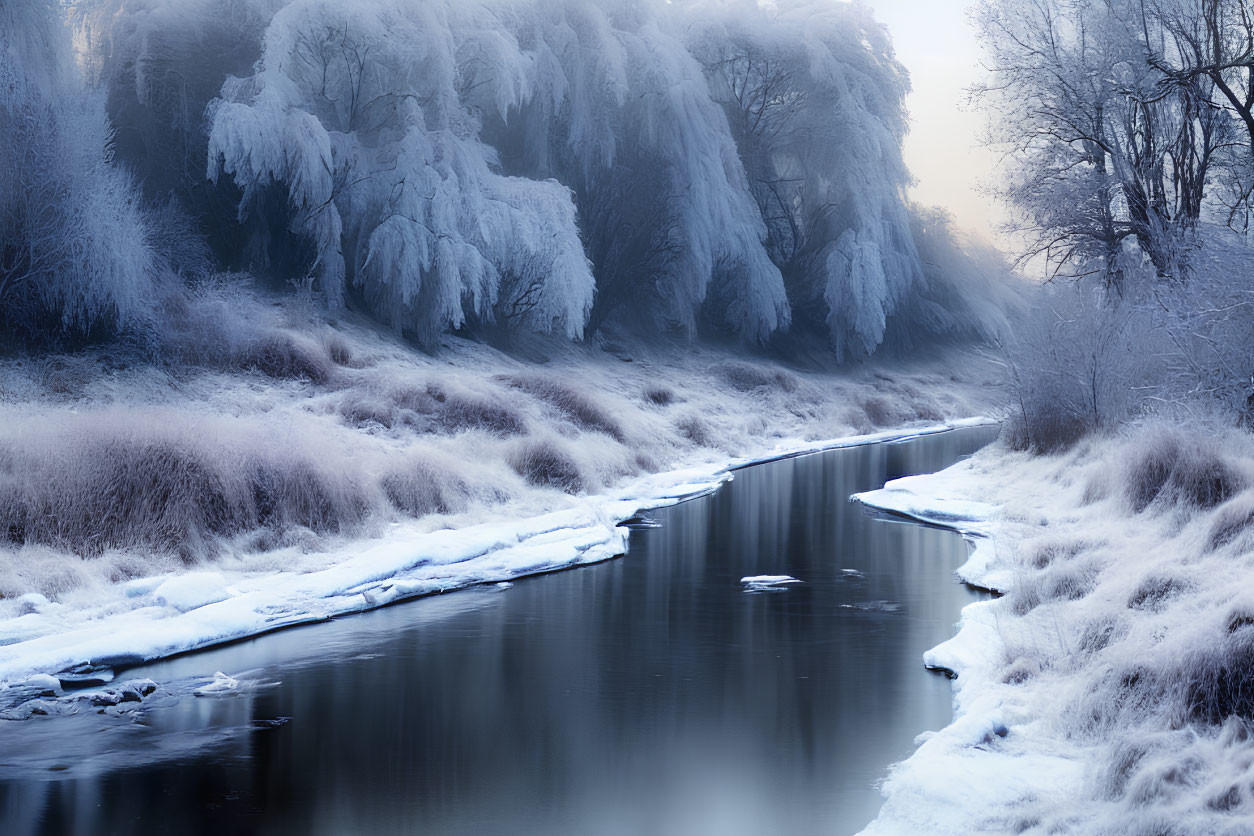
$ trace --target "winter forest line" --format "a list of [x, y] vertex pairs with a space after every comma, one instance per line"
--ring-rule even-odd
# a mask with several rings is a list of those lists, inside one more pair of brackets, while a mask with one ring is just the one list
[[883, 28], [861, 4], [792, 1], [767, 10], [755, 3], [552, 0], [293, 0], [90, 0], [63, 6], [43, 0], [3, 0], [0, 17], [0, 109], [13, 137], [0, 148], [0, 316], [8, 331], [37, 344], [159, 329], [161, 301], [185, 284], [224, 270], [251, 271], [303, 286], [334, 312], [347, 304], [428, 345], [447, 331], [525, 330], [579, 338], [611, 324], [633, 333], [731, 334], [754, 343], [822, 338], [840, 359], [939, 338], [988, 338], [1003, 320], [1005, 270], [996, 255], [959, 235], [943, 212], [913, 205], [904, 196], [911, 179], [901, 157], [908, 78]]

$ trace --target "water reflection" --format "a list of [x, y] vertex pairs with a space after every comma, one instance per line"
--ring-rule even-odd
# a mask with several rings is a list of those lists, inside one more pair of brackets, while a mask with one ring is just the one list
[[[901, 474], [938, 469], [990, 441], [992, 431], [970, 430], [911, 441], [799, 458], [741, 471], [727, 488], [713, 496], [653, 513], [664, 527], [632, 532], [630, 556], [607, 564], [519, 582], [510, 590], [476, 589], [280, 634], [131, 671], [163, 683], [171, 696], [136, 722], [96, 715], [0, 726], [0, 833], [130, 832], [544, 834], [851, 833], [872, 819], [881, 801], [873, 786], [888, 764], [910, 753], [915, 735], [949, 722], [950, 684], [920, 667], [923, 650], [951, 636], [958, 609], [977, 596], [950, 579], [966, 545], [949, 533], [872, 520], [846, 497]], [[189, 684], [217, 670], [243, 677], [241, 692], [221, 698], [192, 698]], [[782, 592], [746, 593], [741, 576], [786, 573], [806, 582]]]

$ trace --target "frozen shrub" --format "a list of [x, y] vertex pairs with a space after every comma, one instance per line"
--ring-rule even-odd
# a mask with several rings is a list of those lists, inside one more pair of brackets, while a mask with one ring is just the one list
[[1052, 408], [1043, 402], [1034, 406], [1031, 410], [1012, 413], [1004, 422], [1001, 436], [1011, 450], [1045, 455], [1064, 451], [1072, 447], [1092, 429], [1088, 422], [1077, 417], [1061, 407]]
[[556, 442], [549, 440], [527, 441], [510, 456], [510, 464], [528, 483], [539, 486], [555, 488], [572, 494], [581, 491], [584, 486], [584, 478], [578, 464]]
[[[303, 455], [281, 458], [264, 453], [251, 468], [250, 484], [255, 524], [283, 530], [301, 526], [317, 533], [332, 533], [344, 531], [362, 522], [370, 510], [369, 496], [366, 487], [350, 476], [325, 469]], [[245, 523], [251, 527], [253, 520], [249, 519]]]
[[394, 409], [389, 405], [377, 399], [358, 397], [356, 393], [349, 393], [341, 402], [340, 413], [346, 423], [352, 426], [361, 428], [374, 424], [390, 429], [396, 421], [396, 414]]
[[13, 546], [43, 545], [94, 558], [113, 548], [175, 554], [187, 561], [215, 554], [219, 540], [261, 527], [283, 530], [302, 526], [318, 533], [341, 532], [362, 522], [374, 503], [373, 489], [342, 461], [338, 468], [314, 460], [310, 450], [279, 448], [209, 426], [136, 422], [134, 416], [93, 415], [43, 433], [18, 432], [24, 444], [0, 450], [0, 531]]
[[1249, 529], [1254, 522], [1254, 500], [1247, 496], [1239, 498], [1219, 509], [1208, 533], [1206, 549], [1214, 552], [1234, 541]]
[[1012, 329], [1004, 348], [1012, 372], [1015, 408], [1005, 427], [1004, 437], [1010, 448], [1040, 455], [1067, 450], [1086, 434], [1113, 429], [1138, 414], [1148, 391], [1147, 377], [1154, 373], [1151, 361], [1158, 349], [1151, 341], [1158, 333], [1144, 308], [1106, 298], [1100, 291], [1082, 282], [1072, 286], [1052, 286], [1039, 290]]
[[1219, 724], [1234, 716], [1248, 721], [1254, 719], [1254, 631], [1239, 629], [1205, 645], [1199, 645], [1187, 658], [1180, 660], [1180, 668], [1174, 673], [1183, 690], [1183, 701], [1188, 719], [1214, 724]]
[[1037, 569], [1044, 569], [1060, 559], [1065, 560], [1070, 560], [1082, 552], [1093, 548], [1093, 543], [1083, 540], [1057, 540], [1039, 545], [1028, 562], [1032, 566]]
[[1209, 508], [1219, 505], [1236, 494], [1241, 487], [1242, 478], [1210, 443], [1186, 437], [1174, 430], [1158, 429], [1138, 437], [1135, 451], [1128, 468], [1126, 493], [1134, 511], [1141, 513], [1158, 500], [1171, 505], [1182, 505], [1194, 508]]
[[623, 442], [625, 437], [620, 424], [586, 395], [551, 377], [531, 376], [515, 376], [508, 379], [509, 384], [554, 406], [576, 425], [583, 429], [606, 434], [618, 441]]
[[1094, 564], [1087, 563], [1083, 564], [1065, 563], [1023, 578], [1015, 586], [1009, 596], [1011, 609], [1018, 615], [1025, 615], [1040, 605], [1054, 601], [1077, 600], [1086, 596], [1094, 587], [1099, 571]]
[[390, 502], [399, 510], [412, 517], [419, 517], [433, 513], [449, 513], [460, 509], [462, 504], [459, 500], [465, 492], [465, 484], [447, 470], [421, 458], [415, 458], [386, 474], [381, 482]]
[[1088, 595], [1094, 588], [1099, 572], [1098, 568], [1092, 564], [1066, 564], [1055, 568], [1047, 573], [1043, 593], [1045, 600], [1078, 600]]
[[500, 436], [523, 435], [526, 431], [526, 425], [520, 414], [503, 402], [467, 393], [452, 392], [444, 396], [438, 411], [440, 423], [449, 430], [479, 429]]
[[301, 336], [283, 331], [274, 331], [259, 338], [242, 347], [234, 360], [240, 368], [258, 372], [272, 378], [305, 380], [317, 384], [324, 384], [330, 381], [334, 373], [333, 365], [322, 346]]
[[712, 371], [723, 378], [737, 391], [748, 392], [758, 389], [768, 389], [791, 393], [797, 389], [800, 382], [797, 377], [781, 369], [763, 367], [743, 362], [727, 362], [714, 367]]
[[866, 399], [863, 403], [863, 409], [872, 426], [881, 427], [892, 425], [898, 422], [896, 413], [889, 402], [883, 397], [875, 396]]
[[17, 597], [30, 592], [38, 593], [53, 601], [58, 601], [63, 595], [88, 585], [91, 579], [80, 559], [41, 545], [9, 550], [0, 549], [0, 599]]
[[1033, 610], [1043, 602], [1039, 583], [1034, 579], [1030, 581], [1025, 580], [1017, 584], [1008, 595], [1011, 610], [1018, 616], [1024, 616]]
[[148, 226], [132, 176], [110, 162], [111, 133], [101, 92], [88, 89], [74, 68], [68, 28], [63, 23], [64, 10], [51, 2], [6, 3], [0, 10], [0, 120], [4, 137], [0, 145], [0, 329], [34, 343], [76, 342], [149, 326], [160, 259], [150, 244], [157, 230]]
[[1035, 661], [1020, 657], [1011, 663], [1002, 678], [1003, 683], [1014, 685], [1022, 684], [1038, 674], [1040, 670], [1039, 666]]
[[1249, 627], [1254, 626], [1254, 609], [1244, 608], [1238, 608], [1231, 613], [1226, 623], [1226, 631], [1230, 634]]
[[1163, 608], [1168, 602], [1191, 589], [1192, 585], [1186, 580], [1158, 574], [1152, 574], [1144, 579], [1137, 587], [1130, 596], [1127, 604], [1130, 609], [1157, 611]]
[[1101, 786], [1107, 798], [1116, 799], [1123, 797], [1126, 792], [1130, 780], [1150, 751], [1144, 743], [1125, 740], [1117, 744], [1109, 759], [1101, 779]]
[[332, 330], [323, 332], [321, 342], [323, 349], [331, 361], [337, 365], [344, 367], [359, 367], [359, 363], [354, 354], [347, 340], [341, 335]]
[[1127, 623], [1121, 618], [1111, 615], [1104, 615], [1092, 619], [1087, 622], [1081, 631], [1077, 644], [1078, 651], [1084, 654], [1093, 654], [1099, 652], [1126, 635], [1128, 628]]
[[676, 422], [676, 428], [682, 436], [698, 446], [707, 447], [712, 446], [711, 432], [707, 423], [698, 415], [693, 414], [682, 417]]
[[645, 389], [643, 393], [645, 400], [657, 406], [668, 406], [674, 402], [674, 394], [672, 390], [663, 386], [650, 386]]

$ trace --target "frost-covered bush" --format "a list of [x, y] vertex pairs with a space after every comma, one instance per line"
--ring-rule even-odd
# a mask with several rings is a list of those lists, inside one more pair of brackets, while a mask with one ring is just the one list
[[670, 388], [663, 386], [647, 386], [643, 393], [645, 400], [654, 405], [663, 407], [671, 405], [675, 400], [675, 394]]
[[551, 376], [529, 375], [520, 375], [509, 378], [509, 384], [554, 406], [573, 423], [583, 429], [604, 434], [620, 442], [625, 438], [624, 431], [618, 422], [588, 395]]
[[404, 461], [383, 476], [382, 485], [390, 501], [399, 510], [412, 517], [419, 517], [432, 513], [448, 513], [462, 509], [465, 505], [468, 489], [465, 482], [458, 477], [455, 470], [442, 463], [435, 462], [429, 457], [415, 457]]
[[689, 414], [678, 419], [675, 423], [676, 428], [680, 434], [694, 444], [700, 447], [713, 447], [713, 433], [711, 427], [701, 416], [694, 414]]
[[1088, 287], [1066, 285], [1043, 288], [1030, 298], [1030, 307], [1016, 318], [1003, 346], [1013, 375], [1014, 409], [1006, 424], [1006, 440], [1013, 449], [1045, 453], [1066, 449], [1090, 432], [1113, 429], [1138, 414], [1148, 402], [1157, 376], [1154, 361], [1159, 345], [1155, 319], [1141, 307], [1103, 298], [1099, 291]]
[[334, 366], [323, 345], [298, 334], [277, 330], [263, 335], [242, 346], [233, 359], [241, 369], [257, 372], [276, 379], [301, 379], [320, 384], [328, 382], [334, 371]]
[[731, 387], [740, 392], [749, 392], [760, 389], [772, 390], [788, 393], [795, 392], [799, 385], [798, 378], [779, 367], [758, 365], [747, 362], [734, 361], [720, 364], [710, 371], [726, 380]]
[[1207, 550], [1212, 551], [1222, 548], [1239, 539], [1254, 527], [1254, 498], [1245, 493], [1220, 508], [1207, 536]]
[[[291, 327], [260, 297], [246, 288], [238, 277], [215, 276], [189, 288], [168, 287], [162, 295], [160, 310], [160, 351], [169, 360], [231, 371], [255, 372], [277, 380], [303, 380], [322, 385], [332, 382], [340, 365], [333, 359], [334, 335], [327, 331], [310, 333], [308, 327]], [[341, 339], [338, 353], [346, 362], [348, 349]]]
[[0, 449], [0, 528], [13, 546], [43, 545], [90, 557], [112, 549], [154, 550], [192, 560], [215, 553], [219, 540], [259, 528], [285, 530], [299, 527], [322, 533], [345, 531], [361, 523], [376, 501], [373, 487], [358, 474], [335, 468], [311, 448], [234, 436], [226, 426], [160, 420], [139, 424], [123, 414], [94, 414], [47, 429], [21, 424]]
[[531, 440], [523, 443], [510, 457], [510, 466], [531, 485], [554, 488], [569, 493], [576, 493], [583, 489], [586, 480], [576, 460], [555, 440]]
[[1189, 509], [1212, 508], [1225, 502], [1241, 490], [1245, 480], [1243, 474], [1232, 467], [1222, 449], [1209, 438], [1186, 435], [1177, 428], [1160, 427], [1148, 432], [1141, 433], [1128, 465], [1125, 491], [1132, 510], [1140, 513], [1156, 503]]
[[101, 97], [86, 88], [70, 57], [67, 31], [59, 19], [57, 6], [46, 0], [14, 0], [0, 7], [0, 198], [0, 326], [32, 341], [81, 338], [120, 330], [143, 323], [150, 311], [156, 265], [138, 194], [129, 176], [110, 162], [111, 135]]

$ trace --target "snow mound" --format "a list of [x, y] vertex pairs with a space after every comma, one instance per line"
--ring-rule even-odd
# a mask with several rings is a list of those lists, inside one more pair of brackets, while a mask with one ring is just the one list
[[157, 604], [174, 608], [183, 613], [223, 601], [231, 596], [225, 579], [219, 572], [196, 572], [173, 577], [159, 584], [152, 593]]

